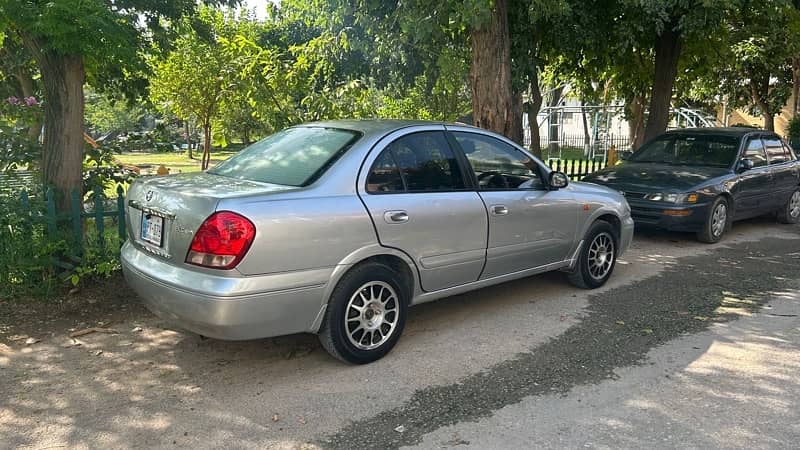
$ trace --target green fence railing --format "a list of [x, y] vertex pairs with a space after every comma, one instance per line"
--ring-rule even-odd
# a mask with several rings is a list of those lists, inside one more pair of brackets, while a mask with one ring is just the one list
[[85, 200], [83, 193], [75, 190], [70, 193], [68, 201], [69, 205], [65, 213], [57, 213], [56, 196], [54, 189], [48, 189], [44, 195], [44, 206], [36, 208], [32, 207], [31, 195], [28, 190], [21, 190], [19, 194], [20, 204], [23, 208], [20, 212], [31, 219], [32, 223], [40, 223], [46, 226], [48, 234], [52, 236], [68, 234], [73, 247], [79, 254], [88, 235], [95, 238], [98, 245], [102, 247], [106, 246], [107, 227], [106, 219], [110, 219], [111, 225], [115, 226], [120, 244], [126, 240], [125, 209], [125, 190], [122, 185], [117, 185], [116, 190], [117, 198], [109, 198], [105, 195], [103, 187], [95, 186], [89, 200]]

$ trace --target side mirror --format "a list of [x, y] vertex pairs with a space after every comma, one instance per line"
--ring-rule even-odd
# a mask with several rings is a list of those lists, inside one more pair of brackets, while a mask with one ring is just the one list
[[754, 162], [752, 159], [746, 158], [741, 158], [738, 164], [738, 172], [741, 173], [750, 170], [754, 168]]
[[619, 152], [618, 155], [618, 159], [622, 161], [625, 161], [629, 159], [629, 158], [632, 154], [633, 153], [629, 151], [625, 151], [623, 152]]
[[556, 171], [552, 171], [549, 175], [549, 185], [550, 189], [554, 190], [561, 189], [567, 187], [569, 183], [569, 179], [567, 175], [561, 172]]

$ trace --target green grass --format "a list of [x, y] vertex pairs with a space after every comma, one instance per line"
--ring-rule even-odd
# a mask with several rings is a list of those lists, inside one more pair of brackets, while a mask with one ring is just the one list
[[[115, 159], [121, 163], [132, 165], [139, 167], [142, 175], [149, 174], [155, 174], [160, 164], [170, 169], [170, 174], [192, 172], [196, 172], [201, 170], [200, 163], [200, 153], [194, 152], [195, 159], [189, 159], [187, 152], [173, 152], [151, 153], [132, 152], [115, 155]], [[220, 151], [211, 151], [211, 164], [212, 166], [221, 161], [228, 158], [237, 152], [231, 151]]]

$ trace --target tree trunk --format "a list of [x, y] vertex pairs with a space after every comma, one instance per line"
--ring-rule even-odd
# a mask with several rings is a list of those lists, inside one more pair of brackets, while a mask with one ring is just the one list
[[775, 129], [775, 125], [774, 121], [775, 115], [770, 112], [766, 111], [762, 112], [763, 113], [761, 114], [764, 119], [764, 129], [767, 131], [774, 131]]
[[800, 108], [800, 57], [792, 57], [792, 76], [793, 80], [792, 91], [792, 119], [796, 118]]
[[513, 138], [514, 133], [513, 126], [513, 99], [511, 83], [511, 73], [510, 46], [507, 11], [507, 0], [495, 0], [491, 20], [480, 28], [471, 32], [472, 62], [470, 71], [474, 125]]
[[675, 79], [677, 74], [678, 62], [681, 50], [681, 41], [679, 32], [675, 30], [676, 25], [672, 23], [667, 23], [663, 32], [656, 38], [655, 51], [655, 74], [646, 129], [643, 140], [648, 141], [666, 131], [670, 117], [670, 107]]
[[250, 132], [249, 128], [245, 128], [243, 131], [243, 134], [242, 138], [244, 146], [248, 146], [250, 143]]
[[185, 135], [185, 139], [188, 149], [188, 155], [189, 159], [194, 159], [193, 152], [193, 143], [191, 137], [191, 131], [190, 124], [189, 120], [184, 121]]
[[589, 155], [591, 154], [590, 150], [591, 142], [591, 137], [589, 129], [589, 123], [586, 112], [585, 107], [584, 109], [586, 103], [584, 99], [581, 99], [581, 104], [582, 108], [581, 110], [581, 114], [584, 136], [584, 157], [588, 159]]
[[632, 99], [628, 106], [629, 111], [629, 140], [632, 150], [635, 151], [639, 149], [644, 143], [645, 130], [644, 123], [645, 99], [640, 95], [635, 95]]
[[44, 138], [41, 164], [42, 178], [45, 185], [56, 189], [56, 207], [59, 212], [69, 211], [70, 192], [74, 190], [82, 193], [82, 168], [84, 144], [83, 137], [84, 104], [83, 87], [85, 72], [82, 56], [63, 55], [50, 50], [45, 50], [38, 40], [24, 35], [22, 40], [37, 62], [41, 73], [44, 96]]
[[535, 70], [531, 75], [530, 92], [530, 100], [527, 104], [527, 111], [530, 134], [530, 151], [537, 157], [541, 159], [542, 157], [542, 153], [540, 141], [540, 133], [538, 121], [538, 112], [540, 111], [543, 100], [538, 82], [538, 74]]
[[764, 129], [768, 131], [774, 131], [774, 120], [775, 112], [771, 111], [765, 99], [769, 91], [769, 79], [764, 77], [761, 81], [751, 78], [750, 86], [751, 92], [751, 98], [753, 102], [761, 111], [762, 116], [764, 120]]
[[507, 137], [521, 145], [524, 145], [523, 127], [523, 108], [522, 93], [514, 93], [512, 100], [512, 119], [511, 134]]
[[203, 124], [204, 138], [204, 144], [203, 153], [201, 161], [201, 170], [205, 171], [208, 169], [210, 160], [211, 134], [211, 124], [210, 119], [206, 119]]

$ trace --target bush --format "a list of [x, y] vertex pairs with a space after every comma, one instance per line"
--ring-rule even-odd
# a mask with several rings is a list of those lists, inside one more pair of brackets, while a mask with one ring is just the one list
[[800, 149], [800, 117], [794, 117], [789, 121], [787, 130], [788, 134], [788, 139], [790, 144], [795, 150]]
[[106, 230], [102, 242], [95, 230], [93, 219], [85, 220], [81, 242], [77, 243], [71, 227], [71, 222], [64, 220], [56, 224], [54, 233], [48, 219], [46, 203], [41, 194], [25, 197], [0, 192], [0, 299], [29, 298], [44, 300], [56, 298], [68, 288], [108, 277], [120, 270], [119, 254], [120, 242], [113, 219], [106, 218]]

